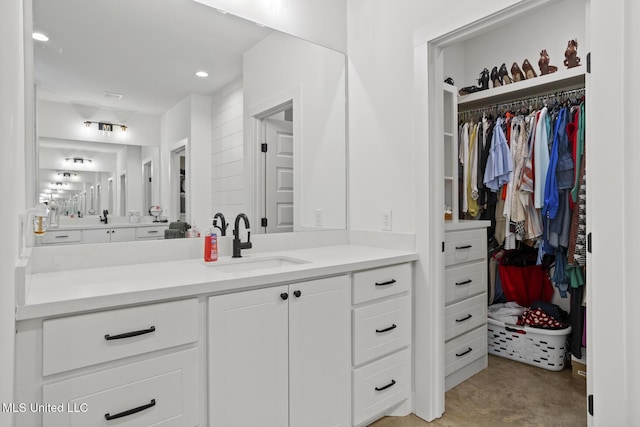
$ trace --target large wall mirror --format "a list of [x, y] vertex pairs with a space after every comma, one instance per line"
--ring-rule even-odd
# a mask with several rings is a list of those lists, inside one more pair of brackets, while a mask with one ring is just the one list
[[35, 86], [36, 164], [34, 168], [38, 201], [56, 200], [61, 214], [60, 228], [79, 224], [96, 225], [105, 208], [113, 221], [124, 220], [132, 212], [141, 212], [142, 222], [153, 220], [148, 215], [149, 206], [159, 206], [168, 222], [182, 220], [207, 229], [215, 213], [222, 213], [230, 223], [241, 211], [250, 217], [252, 233], [268, 233], [346, 228], [346, 62], [343, 54], [218, 11], [193, 0], [181, 0], [159, 3], [154, 0], [109, 0], [25, 0], [32, 3], [33, 31], [44, 35], [48, 40], [29, 40], [33, 47], [33, 71]]

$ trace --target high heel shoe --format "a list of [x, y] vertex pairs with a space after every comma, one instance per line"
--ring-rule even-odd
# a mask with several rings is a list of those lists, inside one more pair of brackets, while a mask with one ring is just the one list
[[516, 62], [514, 62], [511, 68], [511, 73], [513, 77], [513, 81], [516, 82], [520, 81], [525, 80], [525, 77], [520, 68]]
[[480, 74], [480, 78], [478, 79], [478, 83], [481, 88], [480, 90], [485, 90], [489, 89], [489, 73], [488, 69], [485, 68]]
[[492, 71], [491, 72], [491, 80], [494, 88], [502, 86], [502, 80], [499, 75], [497, 67], [493, 67]]
[[537, 77], [537, 75], [534, 70], [528, 59], [525, 59], [522, 65], [522, 69], [524, 72], [527, 79], [529, 79]]
[[503, 63], [498, 72], [498, 75], [504, 85], [511, 84], [512, 82], [511, 78], [509, 77], [505, 63]]
[[556, 72], [558, 68], [556, 66], [550, 65], [549, 64], [550, 59], [546, 49], [543, 49], [540, 53], [540, 58], [538, 63], [541, 73], [541, 75], [544, 75]]

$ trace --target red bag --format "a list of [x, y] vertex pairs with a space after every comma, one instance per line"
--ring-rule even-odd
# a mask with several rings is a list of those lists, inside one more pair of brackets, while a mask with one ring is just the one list
[[507, 266], [500, 264], [498, 269], [504, 294], [507, 301], [514, 301], [524, 307], [529, 307], [533, 302], [538, 301], [550, 302], [554, 292], [553, 287], [546, 271], [536, 265], [530, 266]]

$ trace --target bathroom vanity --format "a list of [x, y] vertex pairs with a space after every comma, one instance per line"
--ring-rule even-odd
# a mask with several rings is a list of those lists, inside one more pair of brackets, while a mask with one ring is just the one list
[[16, 413], [17, 426], [83, 426], [135, 420], [136, 425], [189, 426], [363, 426], [392, 411], [410, 413], [411, 377], [411, 299], [415, 253], [350, 245], [245, 255], [239, 260], [223, 257], [218, 262], [206, 263], [197, 259], [37, 273], [25, 276], [28, 290], [25, 304], [17, 308], [17, 402], [35, 403], [40, 410]]

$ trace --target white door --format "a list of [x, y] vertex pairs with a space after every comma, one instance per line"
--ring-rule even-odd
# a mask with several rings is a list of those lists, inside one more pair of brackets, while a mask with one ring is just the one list
[[211, 297], [209, 301], [209, 427], [287, 427], [288, 421], [288, 299], [282, 299], [281, 294], [289, 296], [287, 286], [269, 288]]
[[350, 289], [348, 275], [290, 285], [289, 324], [290, 427], [325, 427], [350, 426], [350, 377], [351, 357]]
[[149, 207], [153, 205], [152, 198], [153, 191], [152, 182], [152, 163], [153, 162], [149, 161], [143, 165], [143, 198], [144, 202], [143, 207], [143, 216], [144, 212], [148, 212]]
[[293, 232], [293, 154], [294, 146], [292, 122], [268, 118], [264, 120], [267, 151], [264, 155], [264, 167], [265, 201], [264, 216], [267, 220], [267, 226], [264, 230], [265, 233]]

